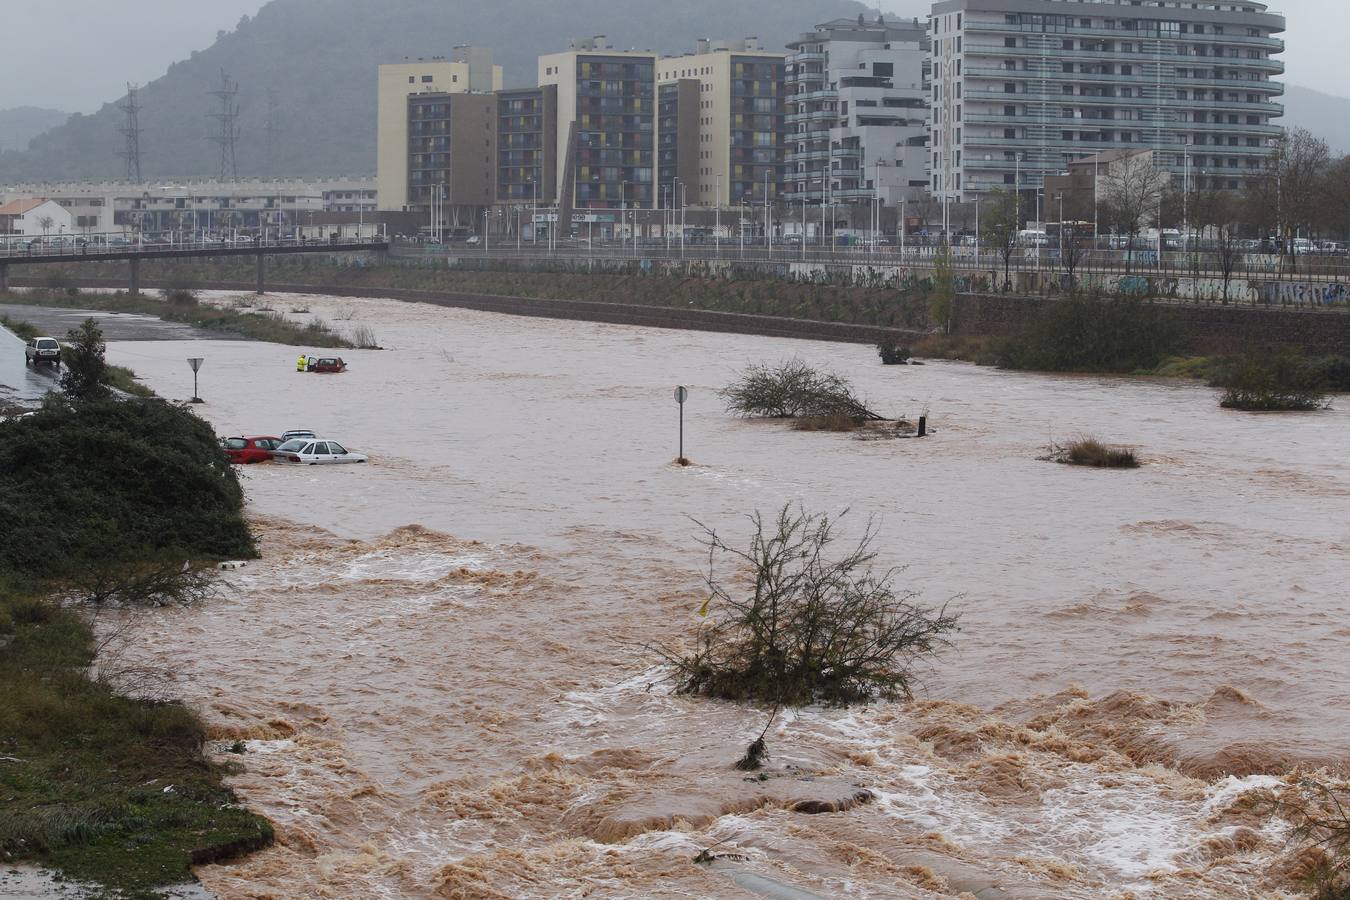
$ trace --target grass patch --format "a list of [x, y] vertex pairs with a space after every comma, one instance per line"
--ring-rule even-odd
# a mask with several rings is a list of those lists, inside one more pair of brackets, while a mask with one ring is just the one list
[[1067, 445], [1053, 447], [1048, 460], [1064, 464], [1100, 468], [1138, 468], [1140, 463], [1133, 448], [1108, 445], [1093, 437], [1081, 437]]
[[202, 724], [181, 704], [138, 700], [117, 695], [109, 686], [86, 678], [85, 668], [94, 653], [94, 639], [84, 614], [57, 605], [11, 583], [0, 586], [0, 732], [0, 824], [0, 860], [36, 862], [74, 878], [92, 881], [138, 896], [153, 896], [152, 888], [190, 880], [193, 861], [238, 855], [269, 844], [274, 836], [269, 822], [239, 807], [232, 793], [221, 782], [223, 771], [202, 757]]
[[851, 432], [857, 430], [862, 426], [862, 422], [850, 415], [840, 412], [822, 414], [793, 419], [791, 425], [794, 430], [807, 431]]
[[972, 336], [937, 334], [921, 337], [913, 346], [913, 355], [919, 358], [957, 360], [972, 362], [978, 365], [992, 366], [998, 363], [1002, 338], [990, 336]]
[[[80, 307], [101, 311], [147, 315], [205, 330], [234, 334], [250, 340], [291, 345], [337, 348], [352, 348], [353, 344], [333, 331], [323, 319], [315, 317], [302, 326], [289, 320], [281, 313], [224, 308], [200, 304], [185, 291], [176, 291], [177, 301], [119, 293], [109, 294], [86, 294], [81, 296]], [[24, 305], [59, 308], [69, 305], [69, 298], [57, 293], [40, 291], [3, 295], [4, 302]]]
[[40, 331], [34, 326], [24, 321], [14, 319], [6, 315], [0, 315], [0, 325], [6, 328], [22, 340], [27, 341], [42, 336]]

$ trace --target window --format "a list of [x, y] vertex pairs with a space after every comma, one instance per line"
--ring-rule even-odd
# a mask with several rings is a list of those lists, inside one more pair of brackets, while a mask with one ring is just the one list
[[422, 83], [430, 83], [434, 80], [432, 75], [424, 75], [420, 77]]

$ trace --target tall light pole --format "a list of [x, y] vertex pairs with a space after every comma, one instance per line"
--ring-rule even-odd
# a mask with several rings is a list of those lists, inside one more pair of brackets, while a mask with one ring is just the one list
[[715, 226], [714, 230], [715, 246], [715, 254], [716, 258], [720, 259], [720, 203], [721, 199], [720, 188], [720, 173], [715, 176]]
[[766, 248], [771, 256], [772, 254], [771, 225], [771, 210], [769, 200], [769, 174], [766, 169], [764, 176], [765, 219], [765, 232]]

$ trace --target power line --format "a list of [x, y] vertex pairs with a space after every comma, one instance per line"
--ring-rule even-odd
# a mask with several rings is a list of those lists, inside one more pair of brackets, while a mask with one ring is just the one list
[[125, 124], [120, 130], [125, 139], [124, 148], [119, 154], [126, 163], [126, 181], [138, 184], [142, 183], [139, 114], [142, 107], [138, 102], [138, 89], [128, 82], [127, 100], [118, 107], [126, 116]]
[[239, 108], [237, 101], [238, 83], [231, 81], [226, 73], [222, 69], [220, 87], [216, 90], [209, 92], [220, 104], [219, 111], [208, 115], [217, 121], [217, 134], [209, 139], [218, 145], [220, 150], [220, 180], [237, 180], [236, 144], [240, 133], [237, 123]]

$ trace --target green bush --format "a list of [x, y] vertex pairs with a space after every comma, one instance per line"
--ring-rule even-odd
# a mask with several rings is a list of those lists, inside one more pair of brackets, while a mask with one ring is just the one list
[[878, 355], [884, 365], [903, 365], [908, 363], [912, 355], [910, 347], [902, 347], [893, 343], [877, 344]]
[[730, 412], [749, 417], [788, 418], [846, 416], [858, 422], [880, 417], [870, 411], [854, 393], [851, 383], [838, 374], [813, 368], [799, 359], [792, 359], [775, 365], [755, 364], [740, 373], [735, 381], [719, 392]]
[[0, 535], [0, 570], [45, 577], [73, 575], [101, 565], [173, 554], [186, 558], [214, 558], [253, 555], [253, 543], [242, 513], [243, 499], [241, 487], [209, 425], [188, 411], [158, 400], [96, 400], [75, 404], [53, 395], [35, 415], [0, 424]]
[[998, 362], [1005, 368], [1060, 372], [1129, 372], [1157, 367], [1164, 359], [1180, 354], [1185, 342], [1180, 318], [1172, 310], [1129, 297], [1105, 298], [1090, 296], [1073, 296], [1047, 303], [1020, 332], [1003, 342]]
[[1306, 411], [1326, 408], [1324, 369], [1305, 359], [1289, 353], [1280, 353], [1267, 357], [1247, 356], [1237, 361], [1218, 386], [1225, 389], [1220, 405], [1225, 408], [1253, 411]]

